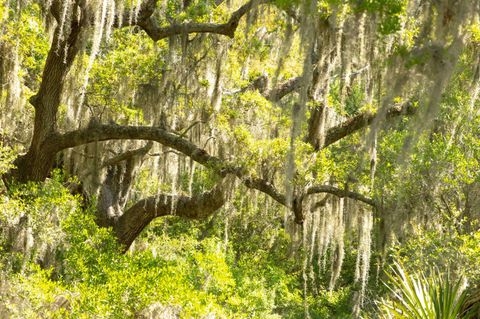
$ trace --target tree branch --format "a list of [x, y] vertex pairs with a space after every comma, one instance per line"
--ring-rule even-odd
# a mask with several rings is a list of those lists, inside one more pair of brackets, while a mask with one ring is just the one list
[[312, 212], [320, 208], [325, 206], [326, 205], [328, 200], [330, 196], [329, 194], [326, 194], [322, 199], [316, 202], [311, 206], [311, 210]]
[[[155, 141], [173, 149], [191, 158], [195, 161], [213, 170], [222, 176], [229, 174], [233, 174], [242, 180], [246, 187], [258, 190], [268, 195], [284, 206], [289, 207], [285, 195], [279, 192], [274, 185], [263, 179], [250, 177], [244, 168], [233, 165], [207, 153], [205, 150], [199, 147], [188, 140], [171, 131], [157, 127], [106, 125], [104, 124], [70, 132], [52, 137], [50, 140], [51, 147], [55, 148], [56, 152], [65, 149], [97, 141], [101, 141], [127, 139], [135, 139]], [[360, 194], [336, 188], [332, 186], [324, 185], [310, 187], [306, 192], [307, 195], [318, 193], [328, 193], [342, 197], [349, 197], [366, 203], [376, 207], [377, 205], [374, 201]], [[389, 116], [393, 116], [396, 112], [391, 111]]]
[[57, 134], [52, 136], [49, 140], [49, 147], [56, 152], [65, 149], [86, 144], [97, 141], [118, 140], [130, 139], [131, 140], [146, 140], [155, 141], [178, 151], [198, 162], [207, 166], [220, 165], [224, 162], [213, 156], [211, 156], [205, 151], [178, 134], [160, 127], [138, 126], [126, 126], [101, 124], [87, 127], [83, 129], [71, 131], [64, 134]]
[[261, 75], [256, 78], [250, 83], [246, 86], [237, 90], [227, 93], [231, 95], [235, 94], [242, 93], [248, 90], [258, 90], [260, 94], [268, 100], [273, 102], [277, 102], [287, 95], [293, 92], [301, 86], [302, 82], [302, 77], [299, 76], [291, 78], [280, 84], [274, 88], [268, 89], [269, 81], [268, 77], [265, 75]]
[[142, 18], [138, 20], [136, 24], [140, 26], [148, 35], [152, 40], [157, 41], [174, 35], [196, 33], [211, 33], [223, 35], [233, 38], [241, 18], [256, 5], [268, 2], [265, 0], [251, 0], [245, 4], [232, 14], [227, 22], [222, 24], [214, 23], [202, 23], [192, 22], [177, 24], [173, 24], [169, 26], [163, 27], [158, 26], [152, 17], [153, 11], [151, 13], [145, 9], [146, 14]]
[[191, 197], [179, 195], [161, 195], [148, 197], [137, 202], [125, 211], [118, 219], [114, 225], [114, 231], [119, 241], [124, 247], [126, 251], [141, 232], [154, 218], [169, 215], [179, 216], [191, 219], [202, 219], [209, 216], [223, 206], [225, 202], [225, 198], [224, 191], [225, 185], [221, 182], [210, 191]]
[[[355, 132], [371, 124], [377, 115], [374, 113], [369, 112], [365, 112], [353, 117], [338, 125], [327, 130], [324, 143], [320, 148], [325, 148], [330, 145]], [[403, 115], [413, 115], [416, 111], [416, 109], [412, 102], [407, 102], [403, 104], [398, 104], [391, 107], [387, 109], [386, 114], [386, 119], [388, 119]]]
[[146, 155], [153, 145], [150, 141], [149, 143], [148, 143], [144, 146], [140, 148], [132, 150], [130, 150], [113, 157], [106, 160], [102, 163], [102, 167], [106, 167], [115, 165], [123, 161], [131, 159], [133, 157], [137, 156], [142, 157]]
[[365, 196], [361, 194], [354, 192], [338, 188], [328, 185], [318, 185], [310, 187], [306, 190], [306, 195], [311, 195], [321, 193], [328, 193], [334, 195], [338, 197], [346, 197], [360, 201], [369, 205], [373, 207], [378, 208], [379, 206], [377, 202], [372, 199]]
[[285, 196], [276, 189], [274, 185], [263, 179], [250, 177], [245, 169], [224, 161], [216, 157], [209, 154], [203, 149], [194, 144], [177, 133], [158, 127], [136, 126], [104, 125], [97, 125], [73, 131], [62, 134], [55, 134], [50, 138], [48, 147], [54, 152], [73, 147], [78, 146], [97, 141], [118, 140], [126, 139], [155, 141], [163, 145], [171, 148], [191, 158], [195, 161], [213, 170], [221, 176], [232, 174], [240, 178], [247, 187], [256, 189], [268, 195], [281, 204], [287, 206], [287, 202]]
[[[56, 152], [65, 149], [97, 141], [128, 139], [134, 139], [156, 141], [181, 153], [191, 158], [195, 161], [213, 170], [222, 176], [233, 174], [242, 180], [246, 187], [258, 190], [270, 196], [279, 203], [290, 208], [285, 195], [279, 192], [274, 185], [263, 179], [250, 177], [244, 168], [226, 162], [209, 154], [203, 149], [194, 144], [177, 133], [160, 127], [134, 126], [106, 125], [104, 124], [91, 126], [84, 129], [68, 132], [64, 134], [55, 134], [48, 140], [50, 148]], [[375, 114], [361, 114], [328, 131], [327, 136], [328, 145], [367, 125], [373, 121]], [[306, 192], [307, 195], [318, 193], [329, 193], [341, 197], [347, 197], [361, 201], [372, 206], [377, 207], [376, 203], [371, 199], [360, 194], [326, 185], [310, 187]], [[392, 117], [412, 111], [413, 107], [408, 103], [401, 106], [395, 106], [388, 110], [387, 117]]]
[[[288, 202], [287, 204], [286, 196], [282, 194], [277, 190], [273, 184], [263, 179], [257, 178], [245, 178], [247, 179], [243, 179], [244, 184], [249, 188], [256, 189], [268, 195], [273, 199], [284, 206], [289, 207]], [[238, 174], [237, 177], [239, 177]]]
[[273, 102], [276, 102], [280, 100], [285, 96], [289, 94], [297, 89], [301, 86], [302, 82], [302, 77], [298, 76], [298, 77], [291, 78], [277, 86], [277, 87], [270, 90], [264, 93], [265, 98]]

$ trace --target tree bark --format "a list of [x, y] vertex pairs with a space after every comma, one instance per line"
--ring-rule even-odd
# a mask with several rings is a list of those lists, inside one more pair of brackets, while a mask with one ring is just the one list
[[[60, 26], [57, 26], [52, 44], [50, 48], [42, 75], [42, 79], [39, 90], [36, 95], [31, 97], [30, 102], [35, 107], [35, 112], [33, 132], [33, 137], [28, 152], [24, 155], [16, 159], [15, 163], [16, 169], [11, 171], [7, 179], [13, 178], [19, 182], [36, 181], [42, 181], [47, 177], [51, 170], [57, 152], [49, 146], [51, 137], [56, 134], [56, 118], [66, 77], [74, 61], [79, 49], [79, 40], [82, 21], [73, 18], [71, 24], [69, 34], [65, 36], [65, 40], [60, 38]], [[77, 17], [76, 10], [80, 10], [77, 6], [73, 16]]]
[[223, 183], [220, 183], [211, 190], [199, 195], [190, 197], [186, 196], [164, 195], [152, 196], [139, 201], [124, 212], [118, 219], [113, 226], [114, 232], [119, 242], [126, 251], [146, 226], [155, 218], [168, 215], [178, 216], [190, 219], [203, 219], [209, 216], [223, 206], [225, 202], [224, 187]]

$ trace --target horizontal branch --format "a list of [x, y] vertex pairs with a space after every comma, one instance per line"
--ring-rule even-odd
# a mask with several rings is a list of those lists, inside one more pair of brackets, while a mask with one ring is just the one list
[[155, 141], [163, 145], [171, 148], [179, 152], [197, 162], [213, 170], [221, 176], [228, 174], [234, 175], [242, 180], [246, 187], [258, 190], [268, 195], [281, 204], [287, 206], [287, 202], [285, 196], [276, 189], [274, 185], [263, 179], [250, 177], [246, 170], [242, 167], [229, 163], [209, 154], [204, 150], [175, 132], [158, 127], [107, 125], [97, 125], [61, 134], [52, 135], [46, 146], [51, 152], [58, 152], [64, 149], [70, 148], [94, 142], [113, 140], [144, 140]]
[[132, 150], [130, 150], [115, 156], [104, 161], [101, 166], [104, 167], [112, 166], [124, 161], [128, 160], [134, 157], [142, 157], [146, 155], [153, 145], [150, 141], [149, 143], [148, 143], [144, 146], [140, 148]]
[[146, 15], [142, 18], [138, 20], [136, 24], [144, 30], [152, 40], [157, 41], [174, 35], [196, 33], [211, 33], [223, 35], [233, 38], [236, 30], [239, 24], [240, 19], [249, 11], [258, 4], [267, 2], [264, 0], [251, 0], [232, 13], [232, 14], [226, 23], [203, 23], [191, 22], [174, 24], [163, 27], [158, 26], [151, 15]]
[[57, 152], [66, 149], [90, 143], [111, 140], [143, 140], [156, 141], [163, 145], [174, 149], [204, 165], [210, 166], [223, 163], [219, 159], [209, 155], [206, 151], [198, 147], [186, 139], [173, 132], [159, 127], [139, 126], [123, 126], [111, 124], [100, 124], [62, 134], [52, 136], [48, 141], [50, 148]]
[[257, 178], [245, 178], [247, 179], [243, 179], [244, 184], [249, 188], [256, 189], [268, 195], [273, 199], [284, 206], [289, 207], [287, 200], [285, 195], [281, 193], [275, 188], [273, 184], [263, 179]]
[[[240, 178], [246, 187], [258, 190], [268, 195], [273, 199], [284, 206], [289, 207], [285, 195], [279, 192], [274, 185], [263, 179], [250, 177], [246, 170], [242, 167], [223, 161], [217, 157], [211, 155], [201, 148], [181, 136], [177, 133], [158, 127], [107, 125], [103, 124], [54, 136], [49, 141], [50, 146], [57, 152], [64, 149], [82, 145], [93, 142], [99, 141], [131, 139], [132, 140], [146, 140], [155, 141], [163, 145], [171, 148], [191, 158], [195, 161], [213, 170], [220, 175], [232, 174]], [[342, 197], [347, 197], [361, 201], [373, 206], [377, 206], [374, 201], [360, 194], [336, 188], [332, 186], [325, 185], [311, 187], [306, 191], [306, 195], [318, 193], [328, 193]]]
[[360, 201], [378, 209], [379, 205], [374, 200], [363, 195], [359, 193], [354, 192], [338, 188], [333, 186], [327, 185], [319, 185], [310, 187], [306, 190], [306, 195], [311, 195], [321, 193], [326, 193], [334, 195], [338, 197], [345, 197]]
[[[99, 141], [132, 139], [130, 140], [145, 140], [154, 141], [171, 148], [199, 163], [211, 169], [220, 175], [232, 174], [240, 178], [246, 187], [258, 190], [268, 195], [273, 199], [286, 207], [290, 207], [285, 195], [278, 191], [273, 184], [263, 179], [251, 177], [244, 168], [222, 160], [209, 154], [204, 150], [183, 137], [178, 133], [160, 127], [108, 125], [104, 124], [91, 126], [86, 128], [52, 136], [48, 141], [50, 149], [56, 152], [64, 149]], [[374, 115], [368, 115], [362, 114], [329, 131], [327, 137], [331, 145], [337, 138], [348, 135], [344, 132], [352, 132], [368, 124], [374, 119]], [[328, 193], [341, 197], [348, 197], [363, 202], [377, 208], [375, 201], [360, 194], [327, 185], [309, 187], [305, 194]], [[397, 106], [388, 110], [387, 117], [392, 117], [408, 111], [411, 107]]]
[[[377, 115], [374, 113], [369, 112], [365, 112], [351, 118], [338, 125], [327, 130], [325, 137], [325, 141], [321, 148], [325, 148], [330, 145], [355, 132], [369, 125], [373, 122]], [[416, 109], [411, 101], [406, 103], [395, 105], [387, 109], [385, 115], [387, 120], [388, 119], [403, 115], [413, 115], [416, 111]]]
[[264, 94], [265, 98], [273, 102], [276, 102], [280, 100], [285, 96], [293, 92], [301, 86], [302, 82], [302, 77], [298, 76], [299, 77], [293, 77], [278, 85], [277, 87], [267, 91]]
[[249, 90], [258, 90], [259, 93], [268, 100], [272, 102], [276, 102], [280, 101], [283, 97], [295, 91], [301, 86], [302, 82], [302, 77], [293, 77], [279, 84], [274, 88], [268, 88], [270, 80], [266, 75], [260, 75], [259, 77], [255, 78], [252, 82], [240, 89], [235, 90], [227, 93], [229, 95], [243, 93]]

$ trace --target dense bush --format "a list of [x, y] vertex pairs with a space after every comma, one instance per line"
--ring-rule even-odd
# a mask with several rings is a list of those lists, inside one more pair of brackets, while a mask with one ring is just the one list
[[[96, 226], [92, 210], [81, 207], [81, 198], [71, 195], [67, 187], [72, 181], [66, 180], [58, 170], [52, 177], [42, 184], [30, 184], [17, 187], [13, 192], [0, 194], [1, 256], [0, 262], [2, 277], [0, 296], [2, 301], [0, 310], [1, 318], [127, 318], [138, 316], [197, 318], [302, 318], [304, 314], [302, 287], [298, 284], [301, 271], [292, 260], [286, 257], [289, 240], [288, 236], [278, 236], [270, 250], [260, 237], [247, 235], [232, 228], [230, 236], [243, 239], [242, 245], [235, 247], [221, 239], [223, 226], [219, 218], [202, 223], [186, 221], [173, 217], [154, 223], [135, 244], [134, 251], [123, 255], [109, 229]], [[310, 313], [315, 317], [330, 317], [340, 313], [347, 314], [350, 308], [348, 291], [322, 293], [310, 301]]]

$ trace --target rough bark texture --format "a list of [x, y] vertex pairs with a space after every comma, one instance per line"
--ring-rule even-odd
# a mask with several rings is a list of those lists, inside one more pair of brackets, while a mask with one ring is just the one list
[[224, 185], [221, 183], [210, 191], [192, 197], [182, 196], [162, 195], [149, 197], [139, 201], [126, 210], [118, 219], [113, 226], [114, 231], [119, 241], [124, 247], [126, 251], [135, 239], [148, 224], [155, 218], [168, 215], [173, 215], [193, 219], [202, 219], [207, 217], [223, 206], [225, 202], [224, 190], [223, 189]]
[[323, 106], [318, 106], [313, 108], [312, 107], [310, 117], [308, 121], [308, 131], [306, 136], [305, 141], [314, 147], [314, 149], [318, 151], [322, 146], [321, 136], [322, 116], [325, 110]]
[[[373, 122], [376, 118], [376, 114], [368, 112], [365, 112], [353, 117], [338, 125], [327, 130], [323, 147], [324, 148], [361, 129], [367, 126]], [[385, 115], [386, 119], [390, 119], [404, 115], [411, 115], [415, 113], [416, 109], [412, 103], [408, 102], [403, 104], [391, 106], [386, 110]]]
[[[13, 178], [20, 182], [33, 181], [41, 181], [45, 179], [50, 172], [55, 158], [56, 152], [49, 147], [49, 141], [51, 137], [56, 131], [56, 118], [66, 77], [79, 50], [79, 40], [82, 21], [80, 17], [80, 20], [72, 19], [70, 28], [70, 32], [67, 37], [63, 40], [59, 38], [60, 32], [60, 26], [57, 26], [52, 44], [46, 60], [39, 91], [30, 99], [30, 103], [34, 106], [35, 111], [33, 135], [30, 147], [27, 153], [16, 160], [15, 164], [18, 169], [11, 172]], [[73, 13], [77, 13], [78, 7], [77, 8]]]
[[152, 147], [152, 143], [150, 141], [146, 146], [132, 151], [128, 151], [105, 161], [102, 166], [107, 169], [107, 173], [100, 190], [97, 203], [97, 217], [96, 221], [99, 226], [109, 227], [114, 225], [119, 216], [121, 216], [129, 198], [130, 190], [135, 179], [138, 169], [141, 165], [145, 156]]

